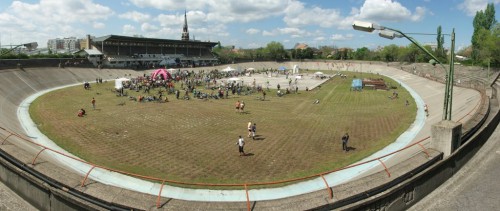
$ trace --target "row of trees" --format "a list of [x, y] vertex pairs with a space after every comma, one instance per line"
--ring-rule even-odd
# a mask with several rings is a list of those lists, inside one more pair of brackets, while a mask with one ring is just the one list
[[[273, 41], [269, 43], [264, 47], [253, 49], [237, 49], [219, 46], [213, 49], [223, 63], [229, 63], [238, 60], [277, 60], [300, 59], [320, 59], [367, 60], [391, 62], [397, 61], [402, 62], [428, 62], [431, 58], [424, 53], [414, 43], [407, 46], [390, 45], [371, 50], [365, 47], [354, 50], [347, 48], [338, 48], [334, 46], [324, 46], [317, 48], [296, 49], [286, 50], [281, 43]], [[474, 31], [471, 41], [472, 45], [459, 51], [457, 54], [469, 58], [466, 62], [485, 66], [489, 64], [500, 67], [500, 25], [495, 19], [495, 12], [494, 3], [489, 3], [484, 11], [478, 11], [473, 21]], [[444, 47], [444, 37], [441, 26], [438, 26], [436, 33], [436, 45], [434, 49], [429, 46], [424, 46], [428, 51], [433, 53], [441, 62], [449, 62], [449, 53]]]
[[[405, 47], [401, 47], [396, 45], [390, 45], [375, 50], [371, 50], [365, 47], [356, 49], [330, 47], [324, 46], [317, 49], [310, 48], [285, 50], [282, 44], [278, 42], [270, 42], [265, 48], [251, 49], [235, 49], [231, 47], [217, 47], [213, 50], [219, 57], [220, 61], [223, 63], [230, 63], [237, 60], [248, 60], [261, 61], [263, 60], [278, 61], [294, 59], [321, 59], [344, 60], [370, 60], [391, 62], [395, 61], [406, 62], [424, 62], [429, 60], [429, 57], [419, 49], [416, 45], [412, 44]], [[428, 50], [432, 52], [431, 46], [425, 46]], [[444, 51], [440, 50], [442, 53], [444, 56]]]
[[480, 63], [484, 65], [491, 63], [496, 66], [499, 66], [500, 62], [500, 25], [495, 18], [495, 9], [493, 3], [489, 3], [484, 11], [478, 11], [475, 16], [473, 22], [474, 31], [471, 39], [472, 47], [471, 45], [470, 55], [473, 61]]

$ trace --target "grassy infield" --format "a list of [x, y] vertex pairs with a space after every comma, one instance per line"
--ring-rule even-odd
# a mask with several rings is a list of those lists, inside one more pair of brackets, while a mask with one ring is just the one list
[[[275, 97], [273, 89], [267, 96], [267, 101], [255, 100], [261, 94], [255, 94], [248, 96], [230, 96], [230, 100], [212, 100], [204, 102], [199, 100], [175, 100], [173, 95], [169, 95], [169, 103], [140, 103], [129, 101], [123, 97], [117, 97], [110, 91], [115, 83], [109, 82], [102, 85], [94, 85], [91, 91], [83, 90], [82, 86], [73, 87], [52, 92], [38, 98], [30, 107], [30, 113], [32, 118], [43, 132], [60, 146], [79, 157], [94, 163], [138, 174], [187, 182], [220, 183], [267, 182], [306, 176], [342, 167], [355, 162], [373, 153], [394, 141], [414, 120], [416, 108], [414, 101], [406, 90], [398, 87], [399, 100], [388, 100], [393, 91], [366, 90], [352, 93], [349, 89], [352, 78], [342, 79], [337, 77], [324, 83], [320, 89], [288, 95], [284, 97]], [[258, 141], [247, 140], [246, 151], [255, 155], [238, 159], [235, 143], [238, 135], [246, 135], [246, 124], [249, 120], [256, 122], [262, 139]], [[341, 152], [340, 136], [347, 131], [352, 135], [350, 145], [356, 149], [348, 153]], [[247, 114], [238, 114], [234, 112], [233, 103], [237, 100], [244, 100], [247, 104]], [[84, 107], [89, 114], [82, 118], [75, 117], [78, 109]], [[96, 97], [98, 110], [93, 111], [90, 104], [91, 97]], [[376, 75], [363, 74], [363, 77], [380, 78]], [[410, 106], [404, 106], [405, 99], [411, 101]], [[129, 91], [130, 95], [137, 96], [143, 94]], [[319, 104], [311, 103], [316, 99], [321, 99]], [[384, 77], [386, 81], [395, 84], [392, 80]], [[121, 102], [125, 102], [125, 106], [118, 106]]]

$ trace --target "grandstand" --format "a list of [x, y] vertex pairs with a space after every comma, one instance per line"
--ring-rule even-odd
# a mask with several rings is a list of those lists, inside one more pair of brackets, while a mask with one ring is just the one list
[[[120, 36], [116, 35], [107, 35], [109, 36], [97, 37], [89, 41], [90, 47], [86, 51], [89, 56], [89, 60], [96, 66], [100, 64], [104, 67], [129, 68], [150, 68], [162, 66], [175, 67], [184, 67], [211, 66], [217, 64], [218, 60], [212, 53], [212, 48], [218, 43], [214, 42], [188, 41], [163, 39]], [[90, 55], [99, 55], [100, 52], [100, 56], [91, 58]]]
[[212, 48], [219, 42], [204, 42], [196, 40], [190, 40], [187, 25], [187, 19], [185, 14], [185, 21], [181, 40], [160, 39], [154, 38], [134, 37], [114, 35], [109, 35], [101, 37], [92, 38], [88, 34], [86, 40], [85, 53], [91, 62], [96, 66], [120, 68], [131, 68], [135, 69], [152, 68], [161, 66], [174, 67], [185, 67], [212, 66], [218, 64], [218, 59], [212, 52]]

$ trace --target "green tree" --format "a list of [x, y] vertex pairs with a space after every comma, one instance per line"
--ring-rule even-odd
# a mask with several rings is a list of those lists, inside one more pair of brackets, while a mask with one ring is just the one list
[[354, 53], [353, 59], [358, 60], [365, 60], [369, 59], [370, 51], [367, 47], [361, 47], [363, 48], [358, 48]]
[[318, 57], [323, 58], [331, 58], [333, 56], [332, 53], [334, 51], [335, 47], [327, 46], [320, 46], [319, 49], [320, 55], [318, 55]]
[[494, 66], [498, 66], [500, 61], [500, 24], [496, 23], [491, 30], [481, 29], [477, 34], [478, 39], [481, 41], [477, 47], [479, 60], [475, 60], [480, 63], [484, 66], [486, 66], [490, 63]]
[[213, 48], [213, 53], [217, 55], [221, 63], [232, 63], [237, 56], [235, 52], [233, 50], [232, 46], [230, 47]]
[[292, 58], [297, 59], [313, 59], [314, 55], [314, 52], [312, 48], [308, 47], [304, 49], [293, 49], [290, 51], [291, 55]]
[[263, 48], [261, 47], [255, 50], [255, 57], [256, 59], [260, 59], [262, 60], [266, 58], [266, 50]]
[[381, 58], [386, 62], [392, 62], [397, 60], [399, 53], [399, 47], [394, 44], [392, 44], [388, 46], [385, 46], [381, 52]]
[[446, 56], [443, 45], [444, 45], [444, 37], [442, 34], [442, 29], [440, 24], [437, 29], [437, 38], [436, 36], [437, 46], [435, 52], [436, 55], [438, 59], [442, 62], [443, 62], [446, 60]]
[[493, 36], [489, 36], [492, 38], [491, 44], [489, 45], [491, 48], [491, 60], [490, 60], [493, 66], [500, 67], [500, 24], [498, 23], [497, 22], [491, 30], [492, 31], [491, 34]]
[[488, 31], [492, 29], [492, 27], [496, 24], [494, 3], [489, 3], [486, 8], [485, 11], [477, 11], [473, 21], [474, 32], [471, 40], [472, 46], [472, 59], [476, 61], [478, 61], [482, 58], [479, 57], [481, 53], [479, 52], [480, 50], [480, 46], [482, 41], [480, 37], [480, 33], [484, 34], [485, 33], [480, 31], [483, 29], [488, 30]]
[[288, 57], [286, 51], [285, 51], [283, 46], [281, 43], [275, 41], [269, 42], [266, 47], [266, 50], [268, 54], [270, 59], [277, 60], [287, 59]]
[[312, 48], [308, 47], [307, 48], [302, 50], [302, 53], [305, 59], [313, 59], [314, 57], [314, 52]]

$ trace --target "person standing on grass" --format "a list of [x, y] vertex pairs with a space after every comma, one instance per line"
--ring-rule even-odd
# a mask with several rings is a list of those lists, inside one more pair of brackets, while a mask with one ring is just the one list
[[240, 134], [237, 144], [239, 148], [240, 157], [241, 156], [245, 156], [244, 147], [245, 143], [244, 140]]
[[93, 107], [93, 110], [95, 110], [95, 105], [96, 101], [95, 98], [92, 98], [91, 103]]
[[247, 128], [248, 132], [248, 137], [251, 137], [252, 133], [252, 122], [250, 122], [252, 121], [248, 122]]
[[342, 135], [342, 147], [343, 151], [347, 152], [348, 150], [348, 146], [349, 134], [347, 133], [345, 133], [343, 137]]
[[251, 127], [252, 135], [252, 139], [255, 140], [256, 132], [256, 123], [254, 123]]
[[235, 104], [236, 112], [239, 113], [240, 105], [240, 101], [238, 100]]
[[245, 105], [244, 101], [241, 101], [240, 107], [241, 113], [244, 113], [244, 109]]

